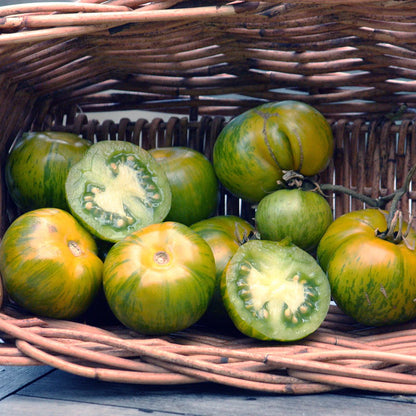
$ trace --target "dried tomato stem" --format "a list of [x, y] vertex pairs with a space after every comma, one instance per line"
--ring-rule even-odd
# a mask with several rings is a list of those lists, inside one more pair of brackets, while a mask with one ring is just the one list
[[393, 195], [391, 207], [389, 211], [389, 214], [387, 218], [387, 223], [389, 227], [390, 227], [396, 212], [398, 209], [398, 205], [401, 199], [409, 190], [410, 183], [414, 174], [416, 170], [416, 163], [410, 170], [407, 175], [404, 183], [402, 187], [396, 190]]
[[337, 193], [342, 193], [353, 197], [363, 202], [367, 205], [371, 207], [378, 208], [383, 208], [390, 201], [388, 200], [379, 198], [377, 199], [372, 198], [341, 185], [327, 184], [319, 185], [319, 189], [323, 192], [324, 191], [331, 191]]
[[391, 207], [389, 211], [387, 219], [388, 229], [394, 227], [393, 222], [397, 223], [397, 221], [393, 221], [395, 214], [398, 209], [398, 205], [401, 199], [409, 190], [410, 183], [416, 170], [416, 163], [410, 170], [407, 175], [403, 186], [398, 189], [394, 192], [388, 195], [382, 196], [376, 199], [367, 196], [342, 185], [330, 184], [319, 184], [312, 178], [303, 176], [303, 175], [295, 171], [285, 171], [280, 184], [288, 188], [301, 188], [305, 190], [315, 190], [326, 196], [324, 191], [329, 191], [349, 195], [361, 201], [370, 207], [384, 209], [388, 202], [392, 202]]
[[372, 198], [341, 185], [329, 184], [319, 184], [310, 177], [306, 177], [295, 171], [286, 171], [284, 174], [280, 183], [288, 188], [301, 188], [305, 190], [315, 190], [327, 198], [324, 191], [328, 191], [346, 194], [360, 200], [369, 206], [377, 208], [382, 208], [393, 198], [394, 194], [382, 198], [376, 199]]

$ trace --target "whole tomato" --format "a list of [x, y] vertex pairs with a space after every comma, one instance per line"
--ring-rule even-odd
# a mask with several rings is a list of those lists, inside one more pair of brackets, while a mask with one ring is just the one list
[[47, 317], [63, 319], [71, 319], [77, 317], [87, 310], [101, 287], [103, 263], [97, 255], [97, 249], [95, 241], [89, 233], [66, 211], [53, 208], [40, 208], [23, 214], [14, 221], [5, 232], [0, 247], [0, 271], [6, 291], [12, 300], [29, 312]]
[[219, 201], [219, 183], [212, 165], [210, 161], [201, 153], [193, 149], [179, 146], [177, 147], [152, 148], [149, 152], [158, 162], [164, 170], [167, 176], [172, 192], [172, 199], [170, 211], [164, 220], [179, 222], [189, 225], [209, 217], [215, 214]]
[[220, 289], [220, 283], [222, 274], [226, 266], [241, 244], [245, 243], [248, 239], [255, 231], [254, 226], [247, 221], [240, 217], [232, 215], [221, 215], [202, 220], [189, 227], [196, 232], [209, 244], [214, 256], [216, 268], [216, 288], [206, 314], [207, 318], [212, 319], [218, 323], [220, 319], [224, 319], [227, 315], [223, 305]]
[[300, 189], [280, 189], [264, 197], [258, 204], [255, 214], [255, 220], [257, 229], [262, 239], [277, 241], [287, 238], [299, 247], [307, 251], [311, 251], [315, 249], [326, 230], [333, 220], [333, 214], [328, 202], [323, 196], [314, 191], [307, 191]]
[[82, 158], [87, 149], [91, 146], [91, 142], [71, 133], [51, 132], [26, 132], [17, 140], [10, 153], [5, 166], [5, 179], [10, 196], [22, 212], [44, 207], [52, 207], [69, 210], [66, 199], [65, 188], [65, 182], [69, 169]]
[[125, 326], [142, 333], [153, 334], [162, 334], [182, 330], [192, 325], [204, 314], [212, 297], [215, 285], [215, 262], [211, 249], [204, 239], [184, 224], [168, 221], [147, 226], [130, 234], [111, 247], [104, 262], [103, 281], [104, 292], [109, 305], [115, 316]]
[[[388, 227], [387, 222], [387, 212], [374, 209], [366, 209], [350, 212], [339, 217], [328, 227], [317, 248], [317, 259], [328, 277], [331, 287], [333, 299], [342, 310], [360, 323], [377, 326], [405, 322], [416, 317], [416, 253], [415, 249], [416, 237], [415, 231], [411, 229], [405, 240], [396, 238], [400, 227], [396, 227], [390, 238], [384, 234]], [[408, 228], [405, 222], [402, 226], [402, 233]]]
[[243, 113], [233, 119], [224, 127], [215, 143], [213, 153], [213, 163], [216, 174], [222, 184], [233, 194], [247, 201], [258, 202], [267, 194], [279, 188], [278, 181], [283, 177], [283, 171], [294, 170], [305, 176], [313, 176], [326, 168], [333, 154], [334, 142], [331, 127], [322, 114], [314, 108], [304, 103], [296, 101], [284, 101], [264, 104]]

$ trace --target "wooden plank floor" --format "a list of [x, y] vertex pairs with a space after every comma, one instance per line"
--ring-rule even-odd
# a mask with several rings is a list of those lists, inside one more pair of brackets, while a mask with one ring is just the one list
[[182, 386], [148, 386], [103, 382], [77, 376], [47, 367], [0, 367], [0, 415], [27, 416], [66, 416], [73, 415], [128, 416], [132, 415], [173, 416], [177, 415], [190, 416], [209, 416], [228, 415], [232, 416], [295, 415], [369, 416], [374, 415], [379, 416], [416, 415], [416, 396], [406, 396], [368, 393], [354, 390], [346, 390], [324, 394], [297, 396], [280, 396], [235, 389], [219, 385], [205, 383]]

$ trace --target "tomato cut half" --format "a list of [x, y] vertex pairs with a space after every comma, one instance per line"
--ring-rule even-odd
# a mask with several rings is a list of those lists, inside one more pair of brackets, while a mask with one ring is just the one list
[[225, 307], [236, 328], [246, 335], [257, 339], [266, 340], [291, 341], [301, 339], [315, 331], [321, 324], [325, 318], [329, 308], [330, 300], [330, 286], [325, 274], [312, 256], [298, 247], [286, 241], [276, 242], [264, 240], [251, 240], [239, 247], [226, 267], [221, 282], [221, 290]]
[[128, 142], [110, 140], [96, 143], [92, 145], [80, 162], [75, 165], [70, 169], [66, 182], [66, 192], [68, 203], [72, 213], [92, 234], [103, 240], [115, 242], [120, 240], [130, 233], [145, 226], [162, 221], [169, 212], [171, 205], [171, 192], [167, 177], [163, 170], [152, 156], [144, 149], [132, 143]]

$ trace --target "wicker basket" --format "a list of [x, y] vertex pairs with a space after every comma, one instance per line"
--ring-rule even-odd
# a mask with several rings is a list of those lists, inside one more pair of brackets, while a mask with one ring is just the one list
[[[406, 173], [416, 161], [416, 1], [267, 1], [257, 2], [197, 1], [92, 0], [73, 3], [42, 3], [0, 7], [0, 154], [2, 167], [13, 140], [26, 130], [72, 131], [92, 140], [116, 139], [132, 141], [146, 148], [165, 145], [183, 145], [198, 149], [210, 157], [216, 137], [230, 117], [265, 101], [302, 100], [318, 108], [330, 121], [336, 140], [334, 159], [320, 178], [320, 182], [344, 185], [372, 197], [389, 194], [402, 185]], [[96, 323], [58, 321], [22, 314], [4, 296], [0, 319], [0, 365], [48, 365], [83, 376], [126, 383], [175, 384], [209, 382], [278, 394], [301, 394], [325, 392], [345, 387], [401, 394], [416, 394], [416, 322], [389, 328], [367, 328], [357, 324], [333, 306], [321, 327], [312, 335], [296, 343], [260, 342], [230, 330], [198, 324], [185, 331], [158, 338], [144, 337], [112, 322], [111, 326]], [[134, 110], [163, 111], [165, 118], [131, 120], [127, 118], [98, 122], [88, 115], [95, 112]], [[253, 217], [253, 208], [223, 191], [223, 197], [218, 213], [237, 214], [249, 219]], [[1, 236], [17, 213], [1, 185]], [[335, 216], [362, 206], [361, 202], [344, 195], [332, 195]], [[410, 190], [403, 200], [402, 208], [406, 216], [415, 210], [416, 193]], [[0, 286], [0, 306], [3, 294]]]

